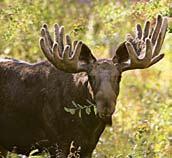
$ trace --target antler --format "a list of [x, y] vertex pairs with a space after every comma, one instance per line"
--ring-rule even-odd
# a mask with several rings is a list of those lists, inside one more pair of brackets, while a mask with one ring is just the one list
[[63, 70], [67, 72], [78, 72], [85, 71], [85, 67], [82, 65], [84, 64], [79, 61], [80, 54], [81, 52], [82, 42], [80, 41], [74, 41], [72, 46], [72, 42], [70, 36], [68, 35], [65, 36], [66, 40], [66, 44], [64, 44], [64, 28], [63, 26], [59, 27], [59, 25], [55, 24], [54, 27], [55, 31], [54, 36], [54, 43], [49, 33], [48, 28], [46, 24], [44, 24], [41, 30], [41, 34], [40, 43], [41, 48], [44, 54], [51, 63], [56, 67], [61, 70]]
[[134, 69], [142, 69], [147, 68], [151, 66], [156, 63], [164, 57], [164, 54], [159, 54], [164, 40], [167, 29], [168, 23], [167, 18], [162, 18], [162, 16], [158, 15], [156, 22], [156, 25], [153, 31], [150, 31], [150, 23], [148, 20], [145, 24], [144, 30], [142, 33], [142, 29], [140, 25], [141, 24], [137, 24], [136, 29], [136, 35], [135, 39], [130, 35], [127, 36], [127, 40], [125, 44], [129, 55], [129, 63], [125, 63], [123, 67], [123, 71]]

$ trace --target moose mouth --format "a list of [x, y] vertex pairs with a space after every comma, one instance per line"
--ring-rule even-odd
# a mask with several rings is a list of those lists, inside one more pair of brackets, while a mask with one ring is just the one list
[[99, 114], [100, 119], [108, 126], [112, 126], [112, 115], [103, 115]]

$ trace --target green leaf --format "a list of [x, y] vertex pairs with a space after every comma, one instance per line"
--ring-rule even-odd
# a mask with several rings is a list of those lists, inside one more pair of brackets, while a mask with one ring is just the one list
[[36, 150], [32, 150], [29, 155], [30, 156], [31, 156], [39, 151], [38, 149], [34, 149]]
[[78, 107], [76, 103], [74, 102], [76, 101], [72, 101], [72, 104], [75, 105], [73, 106], [77, 108]]
[[74, 115], [75, 113], [75, 109], [69, 109], [70, 114]]
[[90, 107], [87, 107], [86, 110], [86, 114], [90, 115], [91, 111]]
[[87, 99], [87, 101], [90, 105], [95, 106], [91, 101]]
[[74, 109], [72, 109], [65, 107], [64, 108], [65, 111], [70, 113], [70, 114], [74, 115], [76, 110]]
[[70, 112], [70, 109], [66, 107], [64, 107], [64, 109], [66, 112]]
[[96, 116], [97, 114], [97, 108], [98, 107], [94, 106], [94, 112]]
[[76, 105], [81, 109], [85, 108], [79, 104]]
[[81, 114], [81, 110], [80, 108], [78, 115], [79, 113], [79, 118], [83, 117], [82, 116]]

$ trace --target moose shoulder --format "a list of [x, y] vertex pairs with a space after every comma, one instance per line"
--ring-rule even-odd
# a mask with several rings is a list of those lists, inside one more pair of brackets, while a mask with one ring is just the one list
[[[139, 23], [136, 28], [136, 37], [128, 36], [126, 40], [116, 50], [114, 57], [111, 59], [96, 59], [92, 54], [90, 49], [81, 41], [75, 41], [72, 43], [70, 36], [66, 35], [64, 41], [64, 28], [55, 24], [55, 40], [53, 41], [49, 33], [47, 25], [43, 25], [41, 32], [40, 46], [44, 54], [48, 60], [35, 64], [31, 64], [13, 59], [8, 59], [0, 60], [0, 145], [9, 150], [16, 146], [19, 153], [27, 154], [33, 145], [37, 143], [42, 147], [48, 147], [57, 144], [61, 150], [64, 157], [67, 157], [71, 142], [74, 141], [76, 145], [81, 147], [80, 158], [90, 158], [102, 132], [107, 125], [112, 123], [111, 117], [115, 110], [116, 100], [119, 93], [119, 85], [122, 72], [127, 70], [148, 68], [163, 58], [164, 54], [159, 54], [164, 40], [167, 27], [167, 19], [158, 15], [156, 25], [153, 32], [150, 31], [150, 22], [146, 21], [143, 32]], [[85, 111], [81, 111], [81, 117], [78, 117], [78, 111], [73, 115], [65, 111], [64, 108], [74, 108], [73, 102], [82, 106], [90, 106], [90, 103], [95, 104], [97, 109], [97, 115], [92, 108], [89, 116]], [[51, 154], [55, 156], [55, 152], [50, 150]]]

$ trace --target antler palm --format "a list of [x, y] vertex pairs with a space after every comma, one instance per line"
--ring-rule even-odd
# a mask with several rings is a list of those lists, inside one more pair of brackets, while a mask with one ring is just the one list
[[134, 39], [131, 35], [128, 35], [126, 41], [127, 39], [126, 46], [129, 54], [130, 64], [125, 65], [124, 72], [125, 70], [136, 69], [141, 69], [149, 67], [154, 64], [156, 63], [164, 57], [164, 54], [159, 54], [164, 40], [167, 28], [168, 23], [166, 18], [163, 19], [161, 15], [158, 15], [155, 28], [151, 30], [150, 27], [150, 23], [148, 20], [145, 24], [145, 26], [143, 32], [140, 24], [137, 24], [136, 29], [136, 35]]

